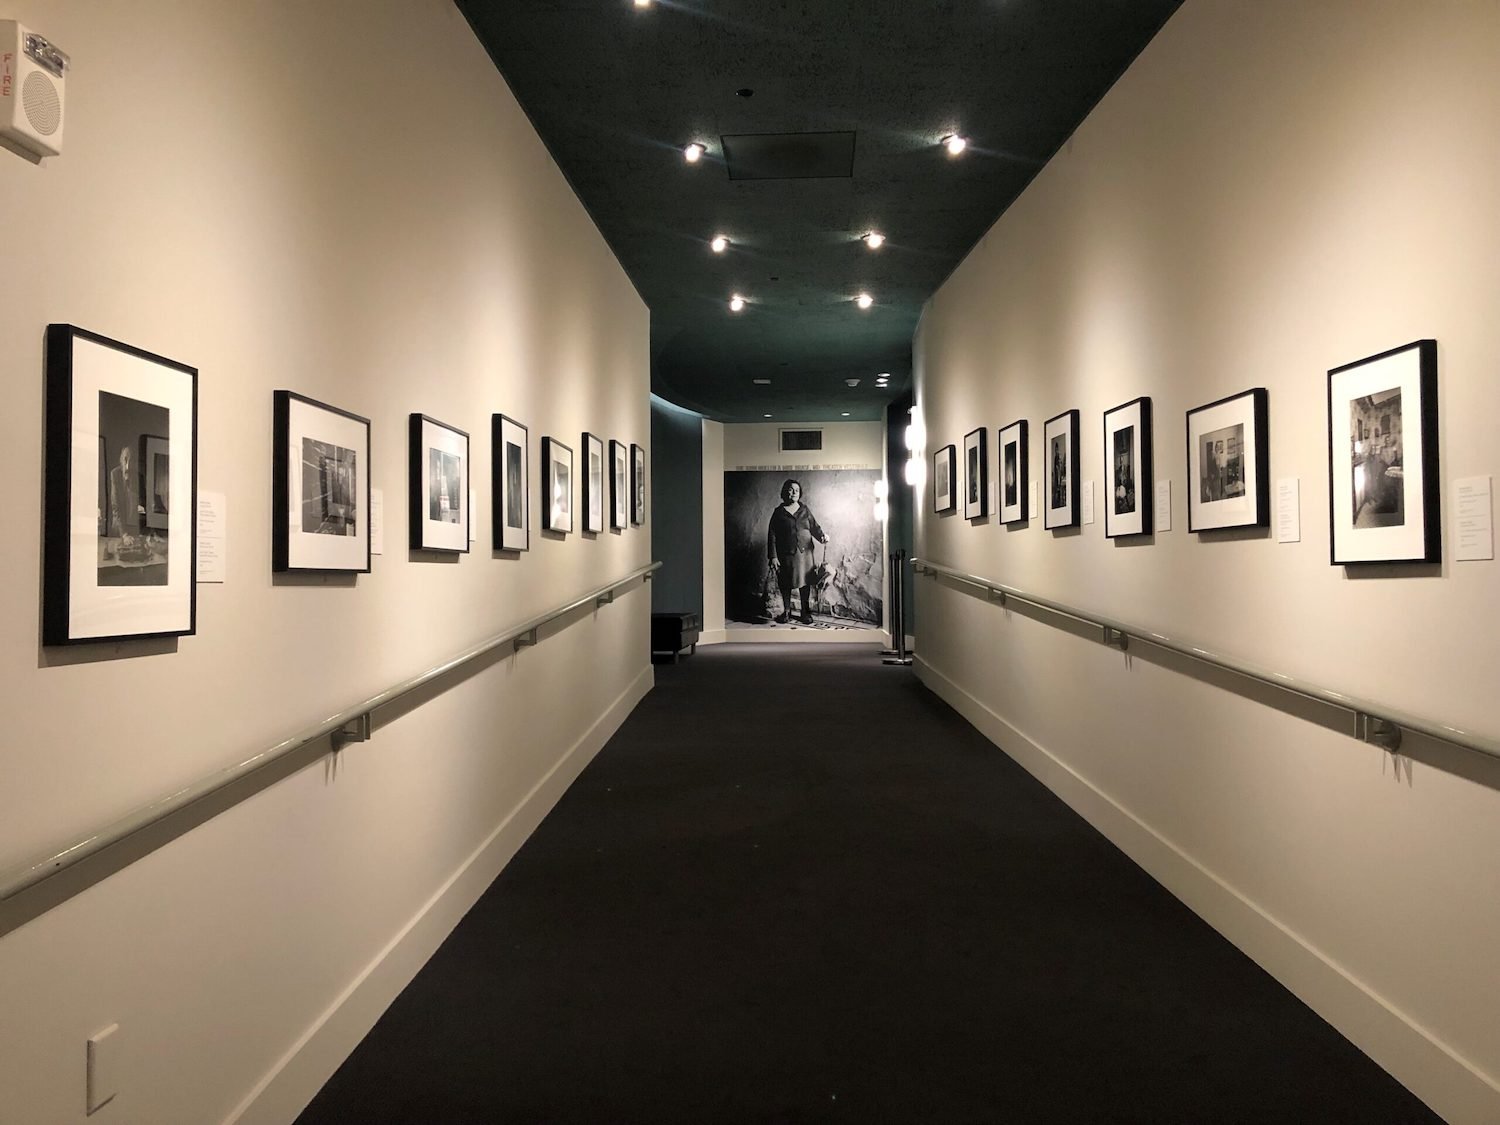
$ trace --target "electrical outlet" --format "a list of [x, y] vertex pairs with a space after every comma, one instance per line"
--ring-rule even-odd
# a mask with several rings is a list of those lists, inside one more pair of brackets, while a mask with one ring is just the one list
[[86, 1112], [90, 1116], [114, 1098], [118, 1089], [119, 1024], [112, 1024], [89, 1038], [87, 1046], [86, 1087]]

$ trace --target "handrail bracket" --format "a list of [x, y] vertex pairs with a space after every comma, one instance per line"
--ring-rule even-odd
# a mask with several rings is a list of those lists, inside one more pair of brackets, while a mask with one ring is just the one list
[[528, 647], [535, 646], [538, 642], [538, 629], [534, 627], [514, 638], [514, 648], [518, 650], [524, 647]]
[[335, 751], [346, 745], [367, 742], [372, 734], [372, 712], [365, 712], [350, 719], [341, 727], [333, 733], [332, 740]]
[[1393, 754], [1398, 753], [1402, 742], [1403, 732], [1400, 726], [1384, 718], [1356, 710], [1355, 715], [1355, 737], [1367, 743], [1379, 746]]
[[1128, 650], [1129, 637], [1127, 633], [1105, 624], [1102, 628], [1102, 643], [1107, 646], [1119, 648], [1122, 652]]
[[596, 598], [595, 603], [596, 608], [612, 604], [615, 599], [615, 591], [612, 589]]
[[987, 600], [998, 603], [1003, 606], [1006, 604], [1006, 594], [1004, 590], [991, 587], [986, 590], [987, 596]]

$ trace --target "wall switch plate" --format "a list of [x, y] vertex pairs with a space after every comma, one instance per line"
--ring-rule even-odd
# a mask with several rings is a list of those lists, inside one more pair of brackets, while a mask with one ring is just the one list
[[90, 1116], [114, 1098], [118, 1087], [119, 1024], [112, 1024], [88, 1039], [87, 1048], [86, 1111]]

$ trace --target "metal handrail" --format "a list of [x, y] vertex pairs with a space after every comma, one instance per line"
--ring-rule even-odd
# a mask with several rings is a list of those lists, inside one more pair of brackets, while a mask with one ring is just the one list
[[373, 714], [491, 652], [510, 644], [518, 648], [537, 643], [540, 628], [591, 603], [596, 607], [612, 603], [616, 592], [638, 580], [648, 581], [663, 564], [659, 561], [637, 568], [621, 578], [516, 625], [403, 682], [331, 716], [264, 751], [161, 798], [105, 826], [62, 849], [7, 873], [0, 881], [0, 905], [8, 902], [27, 890], [207, 798], [317, 742], [331, 737], [333, 749], [369, 738]]
[[969, 574], [933, 561], [913, 558], [913, 573], [946, 578], [984, 590], [987, 600], [1014, 601], [1030, 605], [1100, 631], [1101, 643], [1126, 650], [1132, 640], [1232, 673], [1278, 690], [1352, 713], [1354, 720], [1354, 737], [1378, 745], [1394, 753], [1400, 748], [1403, 731], [1500, 759], [1500, 740], [1296, 679], [1291, 676], [1163, 634], [1031, 594], [995, 580]]

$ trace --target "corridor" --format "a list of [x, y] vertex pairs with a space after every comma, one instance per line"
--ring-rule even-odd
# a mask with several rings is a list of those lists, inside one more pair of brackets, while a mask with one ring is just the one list
[[902, 669], [885, 667], [863, 646], [722, 645], [657, 670], [657, 686], [301, 1118], [302, 1125], [570, 1122], [700, 1123], [901, 1122], [1411, 1122], [1436, 1120], [1415, 1098], [1197, 918]]

